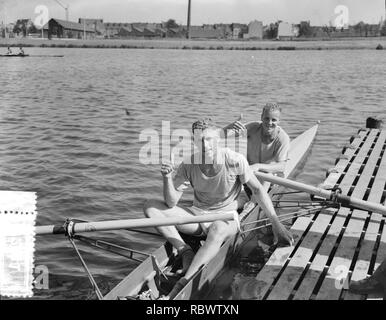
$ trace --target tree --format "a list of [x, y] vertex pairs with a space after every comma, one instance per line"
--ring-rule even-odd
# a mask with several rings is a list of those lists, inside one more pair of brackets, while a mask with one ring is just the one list
[[307, 37], [312, 35], [312, 29], [309, 21], [304, 21], [300, 23], [299, 30], [299, 36], [302, 36]]
[[179, 26], [174, 19], [169, 19], [165, 24], [165, 26], [167, 29], [178, 28], [179, 28]]
[[365, 23], [362, 21], [360, 21], [360, 22], [354, 25], [353, 27], [356, 32], [359, 33], [360, 36], [362, 36], [362, 31], [365, 30]]
[[33, 33], [39, 33], [39, 31], [33, 23], [28, 29], [27, 27], [27, 32], [28, 34]]
[[326, 33], [328, 36], [329, 37], [331, 37], [331, 32], [330, 27], [329, 27], [326, 25], [322, 27], [322, 31]]
[[279, 23], [278, 22], [276, 23], [271, 23], [267, 28], [265, 31], [265, 38], [270, 39], [276, 39], [278, 34], [278, 27]]
[[27, 19], [20, 19], [18, 20], [17, 20], [13, 29], [13, 33], [16, 33], [17, 35], [21, 34], [25, 37], [30, 33], [35, 33], [39, 32], [31, 20]]
[[381, 29], [381, 36], [386, 36], [386, 20], [383, 24], [382, 28]]

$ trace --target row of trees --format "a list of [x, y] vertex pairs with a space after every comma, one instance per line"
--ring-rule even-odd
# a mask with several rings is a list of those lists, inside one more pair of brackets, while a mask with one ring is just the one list
[[[356, 35], [367, 37], [367, 36], [377, 34], [379, 30], [381, 36], [386, 36], [386, 23], [384, 23], [380, 31], [378, 25], [372, 25], [365, 23], [362, 21], [348, 28], [352, 29]], [[302, 22], [299, 26], [299, 36], [309, 37], [313, 35], [314, 31], [309, 22]], [[329, 36], [335, 32], [343, 31], [344, 30], [331, 26], [324, 26], [320, 29]]]
[[24, 36], [24, 37], [32, 33], [38, 33], [39, 31], [31, 21], [32, 20], [24, 19], [18, 19], [12, 31], [15, 34]]

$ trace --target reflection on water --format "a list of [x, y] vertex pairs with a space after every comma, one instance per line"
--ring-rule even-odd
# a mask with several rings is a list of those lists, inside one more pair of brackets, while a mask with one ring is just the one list
[[[326, 169], [332, 166], [342, 147], [356, 130], [364, 126], [366, 116], [383, 114], [386, 103], [384, 87], [386, 56], [378, 51], [253, 51], [201, 51], [90, 49], [52, 49], [30, 48], [29, 54], [64, 54], [65, 58], [44, 58], [8, 59], [0, 64], [0, 188], [4, 190], [32, 190], [38, 193], [38, 224], [62, 223], [68, 216], [88, 220], [116, 219], [142, 216], [142, 206], [147, 197], [161, 197], [161, 183], [158, 165], [143, 166], [138, 160], [139, 151], [143, 143], [139, 143], [139, 133], [148, 127], [161, 131], [161, 120], [171, 120], [171, 129], [188, 128], [198, 117], [207, 116], [214, 118], [220, 126], [236, 119], [242, 111], [245, 121], [259, 119], [262, 106], [269, 101], [279, 102], [283, 108], [282, 125], [292, 138], [318, 121], [322, 121], [313, 152], [298, 180], [317, 185], [324, 179]], [[87, 284], [80, 265], [69, 244], [63, 237], [38, 237], [36, 263], [47, 265], [53, 276], [78, 277]], [[100, 251], [85, 249], [93, 273], [104, 276], [109, 286], [119, 280], [133, 268], [134, 264]], [[103, 234], [105, 239], [121, 243], [133, 248], [150, 252], [160, 243], [160, 239], [130, 232], [111, 232]], [[49, 297], [64, 297], [58, 281], [52, 281], [51, 290], [38, 294]], [[73, 297], [86, 297], [88, 289], [84, 289]]]

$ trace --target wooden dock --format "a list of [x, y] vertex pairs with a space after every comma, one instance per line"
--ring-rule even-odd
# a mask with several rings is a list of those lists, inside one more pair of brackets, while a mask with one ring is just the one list
[[[371, 274], [386, 257], [386, 234], [385, 217], [380, 214], [360, 210], [341, 207], [325, 209], [311, 217], [300, 217], [296, 220], [291, 229], [296, 241], [295, 246], [276, 249], [264, 267], [255, 278], [255, 299], [271, 299], [290, 300], [294, 299], [341, 300], [380, 299], [383, 297], [369, 296], [363, 296], [350, 293], [347, 289], [351, 280], [360, 280]], [[386, 191], [386, 130], [367, 129], [358, 131], [357, 136], [352, 137], [349, 144], [344, 148], [334, 168], [329, 173], [323, 184], [328, 187], [340, 188], [344, 194], [377, 203], [384, 203]]]

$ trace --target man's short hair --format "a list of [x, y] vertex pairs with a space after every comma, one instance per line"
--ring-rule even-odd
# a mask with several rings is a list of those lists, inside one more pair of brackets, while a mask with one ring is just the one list
[[201, 130], [203, 131], [209, 128], [214, 129], [218, 129], [216, 125], [212, 120], [211, 118], [204, 118], [194, 122], [192, 125], [192, 131], [194, 134], [195, 130]]
[[281, 114], [282, 110], [281, 107], [276, 103], [267, 103], [263, 108], [262, 114], [263, 114], [267, 111], [271, 111], [271, 112], [275, 111], [279, 111]]

